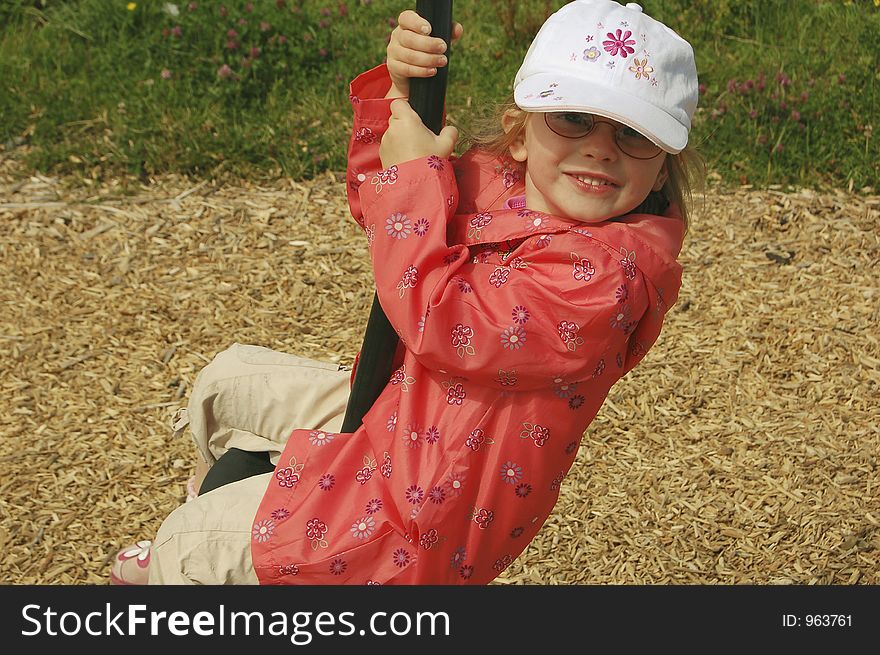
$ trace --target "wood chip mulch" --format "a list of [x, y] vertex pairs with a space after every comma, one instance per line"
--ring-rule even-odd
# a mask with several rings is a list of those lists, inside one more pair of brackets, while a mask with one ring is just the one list
[[[555, 511], [534, 541], [495, 584], [880, 584], [880, 420], [880, 375], [878, 266], [880, 197], [854, 194], [713, 189], [695, 216], [682, 256], [686, 274], [681, 295], [658, 342], [641, 366], [617, 384], [586, 434]], [[164, 517], [182, 501], [196, 452], [187, 435], [172, 439], [169, 418], [186, 400], [198, 370], [234, 342], [257, 344], [314, 358], [349, 363], [360, 346], [373, 291], [364, 239], [348, 215], [341, 176], [329, 174], [316, 180], [234, 185], [169, 176], [144, 184], [125, 180], [92, 184], [23, 173], [13, 157], [0, 158], [0, 486], [0, 584], [106, 584], [110, 559], [119, 547], [153, 535]]]

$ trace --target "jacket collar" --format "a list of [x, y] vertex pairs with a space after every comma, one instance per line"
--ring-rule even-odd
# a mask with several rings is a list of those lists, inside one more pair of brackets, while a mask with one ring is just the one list
[[459, 193], [458, 213], [449, 225], [448, 235], [452, 242], [468, 245], [500, 242], [538, 235], [566, 232], [583, 224], [526, 209], [509, 209], [504, 206], [510, 198], [524, 194], [524, 184], [518, 168], [512, 160], [503, 157], [499, 158], [479, 149], [471, 149], [455, 162], [455, 167]]
[[451, 242], [469, 245], [503, 242], [545, 234], [552, 234], [577, 230], [586, 227], [579, 223], [564, 220], [538, 212], [534, 212], [524, 209], [502, 209], [504, 208], [473, 213], [457, 214], [449, 225], [447, 234]]
[[494, 156], [484, 151], [472, 149], [454, 161], [459, 193], [458, 212], [449, 224], [447, 234], [450, 242], [471, 245], [486, 243], [496, 243], [539, 235], [572, 232], [588, 235], [603, 233], [616, 236], [615, 241], [637, 240], [645, 244], [668, 265], [678, 268], [676, 260], [684, 238], [684, 227], [677, 207], [672, 204], [662, 216], [647, 214], [632, 214], [607, 222], [590, 225], [525, 209], [506, 209], [505, 204], [509, 198], [524, 194], [524, 183], [518, 169], [511, 160]]

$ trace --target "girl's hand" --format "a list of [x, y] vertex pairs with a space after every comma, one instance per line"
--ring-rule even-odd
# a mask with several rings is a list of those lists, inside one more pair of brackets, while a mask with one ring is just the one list
[[382, 138], [379, 151], [383, 167], [388, 168], [394, 165], [432, 155], [447, 159], [452, 153], [458, 137], [458, 130], [453, 126], [445, 126], [437, 136], [424, 125], [421, 119], [405, 99], [398, 99], [391, 103], [391, 115], [388, 128]]
[[[415, 77], [430, 77], [436, 74], [437, 68], [447, 65], [445, 53], [446, 45], [443, 39], [429, 36], [431, 29], [429, 22], [411, 10], [405, 10], [398, 16], [398, 24], [392, 32], [387, 49], [387, 66], [393, 84], [385, 98], [409, 97], [409, 79]], [[452, 44], [456, 43], [463, 33], [462, 24], [454, 23], [452, 33]]]

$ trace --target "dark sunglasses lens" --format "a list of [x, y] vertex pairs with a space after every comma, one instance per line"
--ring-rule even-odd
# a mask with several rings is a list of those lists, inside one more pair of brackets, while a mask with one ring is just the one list
[[649, 139], [632, 128], [626, 127], [622, 127], [616, 131], [615, 136], [618, 147], [625, 153], [635, 158], [644, 159], [648, 159], [657, 156], [661, 152], [661, 148], [655, 144]]
[[[577, 112], [552, 112], [544, 114], [545, 120], [549, 128], [558, 135], [568, 138], [580, 138], [590, 133], [597, 122], [592, 114]], [[661, 148], [636, 130], [626, 126], [622, 126], [615, 130], [615, 141], [620, 150], [631, 157], [642, 159], [650, 159], [660, 154]]]
[[592, 130], [593, 124], [593, 118], [590, 114], [574, 112], [555, 112], [545, 114], [546, 120], [550, 129], [561, 136], [572, 138], [577, 138], [587, 134]]

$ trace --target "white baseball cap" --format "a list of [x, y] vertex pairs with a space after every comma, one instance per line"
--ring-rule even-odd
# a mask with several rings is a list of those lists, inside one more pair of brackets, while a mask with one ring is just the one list
[[548, 18], [532, 42], [514, 81], [514, 96], [517, 107], [530, 112], [578, 111], [597, 114], [617, 121], [635, 129], [669, 153], [676, 154], [685, 148], [698, 98], [698, 80], [693, 50], [690, 44], [665, 25], [643, 13], [641, 6], [635, 3], [622, 5], [612, 0], [576, 0], [564, 6]]

